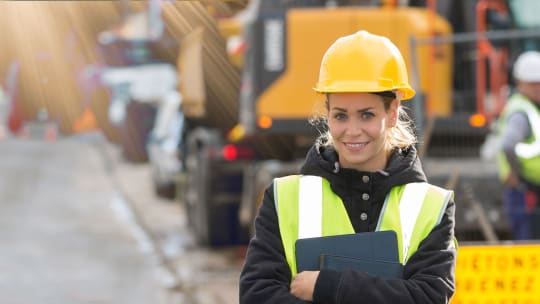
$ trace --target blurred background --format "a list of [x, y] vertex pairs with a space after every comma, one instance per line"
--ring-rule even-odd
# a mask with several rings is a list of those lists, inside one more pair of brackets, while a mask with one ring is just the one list
[[[123, 1], [0, 1], [0, 161], [2, 174], [0, 222], [1, 234], [0, 272], [20, 274], [0, 276], [0, 297], [10, 303], [28, 303], [43, 299], [47, 303], [111, 303], [115, 301], [178, 303], [237, 303], [238, 276], [262, 193], [274, 177], [297, 172], [307, 150], [324, 126], [307, 122], [321, 113], [321, 99], [312, 91], [324, 51], [338, 37], [364, 29], [390, 38], [403, 53], [417, 97], [405, 103], [415, 123], [423, 163], [430, 182], [454, 190], [457, 204], [456, 234], [466, 261], [458, 265], [458, 291], [454, 303], [490, 303], [495, 298], [511, 301], [539, 301], [540, 281], [535, 274], [538, 262], [517, 275], [509, 260], [526, 260], [539, 251], [533, 242], [514, 242], [506, 216], [494, 157], [496, 151], [490, 139], [497, 118], [515, 86], [511, 74], [513, 62], [522, 51], [540, 49], [540, 19], [535, 14], [540, 7], [537, 0], [331, 0]], [[62, 280], [76, 282], [68, 287], [81, 292], [66, 292]], [[92, 298], [102, 291], [99, 281], [110, 287], [102, 297]], [[75, 229], [67, 224], [75, 219], [85, 225]], [[69, 268], [60, 261], [76, 255]], [[483, 268], [467, 259], [472, 255], [482, 262]], [[63, 246], [79, 250], [57, 250]], [[126, 267], [114, 267], [128, 260]], [[77, 241], [88, 237], [84, 246]], [[95, 269], [115, 269], [114, 273]], [[510, 280], [527, 283], [512, 285]], [[71, 213], [57, 212], [77, 208]]]

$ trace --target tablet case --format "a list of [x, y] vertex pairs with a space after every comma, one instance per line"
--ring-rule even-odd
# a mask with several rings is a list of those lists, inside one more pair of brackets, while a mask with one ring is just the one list
[[403, 267], [399, 261], [397, 238], [395, 231], [378, 231], [353, 234], [300, 239], [296, 241], [295, 248], [296, 252], [297, 272], [308, 270], [317, 270], [327, 268], [342, 271], [348, 269], [364, 271], [370, 274], [387, 278], [396, 277], [401, 277]]
[[398, 262], [379, 260], [371, 260], [332, 255], [322, 254], [320, 257], [320, 269], [331, 269], [339, 271], [350, 270], [354, 270], [363, 271], [371, 275], [386, 278], [401, 278], [402, 276], [403, 266]]

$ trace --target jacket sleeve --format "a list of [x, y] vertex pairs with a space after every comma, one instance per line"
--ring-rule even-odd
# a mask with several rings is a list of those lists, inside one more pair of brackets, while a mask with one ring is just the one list
[[251, 304], [265, 304], [278, 303], [282, 304], [295, 303], [308, 303], [297, 298], [290, 293], [291, 273], [288, 264], [286, 260], [279, 230], [278, 220], [274, 202], [273, 192], [273, 188], [271, 185], [266, 191], [263, 198], [263, 202], [255, 221], [255, 235], [250, 241], [247, 252], [247, 254], [240, 277], [240, 303]]
[[322, 270], [317, 280], [314, 293], [314, 302], [319, 303], [338, 303], [342, 304], [351, 303], [358, 303], [358, 299], [362, 299], [362, 303], [448, 303], [455, 290], [455, 271], [456, 251], [454, 244], [455, 203], [450, 201], [441, 221], [421, 243], [418, 249], [410, 258], [404, 267], [403, 279], [384, 279], [369, 275], [363, 272], [355, 271], [348, 271], [340, 272], [329, 270]]
[[507, 125], [504, 132], [502, 136], [502, 145], [503, 151], [510, 166], [515, 173], [520, 174], [521, 172], [519, 163], [518, 158], [515, 151], [515, 147], [519, 142], [523, 141], [528, 138], [531, 134], [531, 130], [526, 113], [521, 112], [517, 112], [509, 115], [507, 121]]

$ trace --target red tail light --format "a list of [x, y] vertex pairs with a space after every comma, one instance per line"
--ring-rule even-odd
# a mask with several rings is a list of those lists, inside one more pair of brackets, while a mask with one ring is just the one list
[[238, 150], [236, 146], [232, 145], [227, 145], [223, 148], [222, 153], [224, 158], [229, 161], [233, 161], [233, 160], [237, 159], [238, 155]]
[[223, 147], [222, 151], [222, 155], [225, 160], [229, 161], [233, 161], [241, 159], [252, 159], [255, 155], [254, 151], [250, 148], [249, 147], [239, 146], [232, 144], [228, 144]]

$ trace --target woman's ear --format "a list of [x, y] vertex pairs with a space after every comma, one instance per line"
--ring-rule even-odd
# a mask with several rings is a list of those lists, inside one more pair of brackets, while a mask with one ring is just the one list
[[395, 127], [399, 118], [399, 112], [400, 100], [398, 99], [394, 99], [391, 103], [388, 112], [389, 123], [388, 126], [391, 127]]

